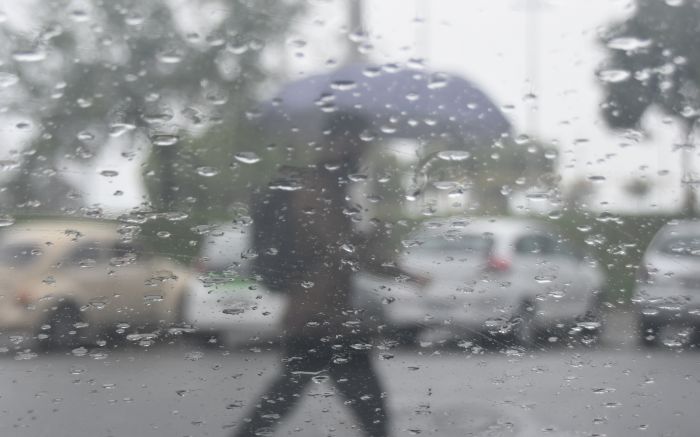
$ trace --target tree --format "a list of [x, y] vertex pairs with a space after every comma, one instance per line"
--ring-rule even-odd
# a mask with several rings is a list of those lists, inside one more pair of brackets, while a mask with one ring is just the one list
[[[665, 2], [653, 0], [637, 0], [635, 13], [624, 22], [612, 24], [602, 36], [601, 40], [607, 48], [608, 56], [598, 75], [608, 93], [602, 106], [605, 121], [613, 128], [637, 128], [644, 113], [652, 106], [658, 106], [667, 113], [681, 119], [687, 138], [682, 156], [685, 178], [690, 174], [691, 165], [692, 136], [700, 111], [700, 3], [696, 1], [674, 2]], [[689, 183], [685, 198], [685, 213], [693, 214], [695, 210], [695, 196]]]
[[[32, 23], [8, 23], [0, 28], [0, 56], [4, 78], [15, 84], [5, 94], [6, 112], [23, 114], [36, 125], [37, 138], [22, 155], [21, 167], [10, 187], [13, 205], [26, 205], [43, 194], [39, 189], [47, 180], [60, 181], [60, 173], [55, 170], [67, 159], [87, 167], [105, 143], [115, 138], [152, 152], [146, 173], [155, 209], [172, 210], [190, 178], [187, 157], [196, 156], [201, 150], [189, 150], [198, 136], [217, 125], [238, 126], [244, 123], [258, 85], [270, 76], [264, 62], [265, 52], [282, 41], [294, 15], [302, 10], [301, 1], [267, 1], [231, 0], [216, 3], [200, 0], [177, 5], [171, 1], [93, 0], [82, 2], [79, 9], [69, 0], [56, 0], [43, 3], [31, 13]], [[189, 20], [194, 26], [185, 26], [175, 6], [191, 8]], [[228, 138], [228, 155], [234, 155], [239, 137]]]

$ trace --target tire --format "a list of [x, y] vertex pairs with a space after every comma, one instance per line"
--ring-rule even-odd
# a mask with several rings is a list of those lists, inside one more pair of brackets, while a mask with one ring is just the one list
[[513, 331], [513, 336], [516, 343], [521, 346], [527, 348], [531, 348], [536, 344], [538, 337], [538, 332], [535, 319], [536, 311], [534, 304], [526, 301], [522, 303], [516, 315], [512, 321], [514, 326]]
[[657, 325], [643, 319], [639, 323], [639, 341], [641, 346], [648, 347], [654, 347], [658, 346], [659, 342], [659, 337], [660, 329]]
[[51, 326], [48, 330], [39, 332], [44, 334], [48, 337], [39, 340], [41, 349], [48, 351], [60, 351], [73, 349], [81, 346], [81, 340], [75, 325], [82, 321], [82, 317], [77, 306], [70, 302], [62, 302], [47, 318], [45, 324]]
[[586, 314], [579, 318], [576, 325], [580, 323], [587, 324], [597, 324], [595, 328], [587, 326], [582, 327], [578, 335], [580, 342], [586, 346], [594, 346], [599, 344], [603, 335], [603, 331], [602, 312], [600, 308], [596, 307], [587, 311]]
[[409, 326], [405, 327], [395, 328], [392, 333], [391, 339], [397, 342], [401, 346], [416, 346], [418, 343], [418, 339], [421, 332], [421, 328], [416, 326]]

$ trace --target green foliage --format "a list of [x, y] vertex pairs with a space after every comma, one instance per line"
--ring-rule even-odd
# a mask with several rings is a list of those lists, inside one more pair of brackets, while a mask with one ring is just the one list
[[602, 109], [607, 122], [614, 128], [631, 128], [636, 127], [645, 111], [652, 105], [657, 105], [671, 115], [682, 117], [690, 122], [697, 118], [697, 108], [700, 103], [700, 47], [698, 43], [700, 39], [700, 4], [696, 1], [686, 1], [676, 5], [656, 0], [637, 0], [635, 13], [625, 21], [611, 25], [603, 35], [601, 41], [607, 47], [608, 57], [599, 74], [607, 93]]
[[625, 304], [629, 303], [634, 288], [636, 274], [643, 255], [649, 243], [657, 231], [670, 220], [680, 218], [675, 216], [659, 215], [652, 216], [599, 214], [581, 210], [570, 210], [552, 222], [561, 228], [564, 235], [570, 238], [575, 245], [581, 248], [600, 263], [601, 267], [607, 272], [608, 281], [604, 296], [605, 300], [615, 304]]
[[[54, 0], [32, 15], [34, 34], [3, 25], [0, 53], [3, 70], [19, 76], [17, 97], [6, 104], [8, 111], [17, 111], [36, 121], [40, 136], [31, 146], [31, 153], [25, 153], [15, 190], [15, 204], [41, 194], [28, 183], [34, 175], [58, 166], [63, 158], [88, 166], [106, 142], [119, 136], [125, 143], [140, 144], [144, 154], [151, 148], [142, 146], [163, 138], [181, 139], [175, 145], [176, 152], [166, 152], [154, 146], [156, 167], [166, 174], [153, 178], [165, 182], [160, 184], [148, 183], [149, 193], [157, 208], [170, 208], [180, 193], [167, 185], [187, 186], [192, 176], [186, 173], [189, 165], [197, 165], [199, 147], [190, 148], [203, 133], [218, 125], [237, 127], [245, 120], [245, 112], [251, 109], [259, 85], [275, 74], [264, 65], [263, 56], [282, 42], [294, 16], [303, 10], [302, 3], [297, 1], [272, 1], [227, 0], [209, 17], [200, 16], [197, 30], [182, 27], [170, 2], [162, 0], [144, 2], [127, 0], [82, 2], [81, 10], [67, 0]], [[44, 60], [29, 62], [17, 53], [33, 53]], [[205, 1], [194, 6], [206, 7]]]

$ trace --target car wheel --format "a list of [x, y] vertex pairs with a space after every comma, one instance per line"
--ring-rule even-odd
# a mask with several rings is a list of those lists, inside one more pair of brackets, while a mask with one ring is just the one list
[[578, 319], [576, 324], [578, 328], [578, 336], [582, 344], [586, 346], [593, 346], [599, 344], [601, 338], [603, 333], [602, 314], [600, 308], [595, 308], [587, 311], [585, 315], [584, 315]]
[[40, 346], [45, 350], [61, 350], [72, 349], [80, 346], [81, 341], [75, 325], [82, 321], [82, 317], [77, 306], [69, 302], [62, 302], [48, 317], [45, 324], [49, 326], [49, 329], [40, 331], [40, 334], [44, 334], [46, 338], [40, 338]]
[[647, 347], [656, 347], [659, 343], [659, 334], [660, 330], [658, 326], [648, 321], [642, 319], [639, 325], [640, 345]]
[[520, 307], [516, 316], [512, 319], [513, 326], [513, 335], [516, 342], [520, 345], [527, 348], [534, 346], [537, 340], [538, 334], [535, 317], [536, 311], [534, 304], [530, 302], [523, 302]]
[[407, 326], [394, 329], [391, 336], [391, 339], [397, 342], [401, 346], [414, 346], [418, 344], [418, 339], [422, 330], [420, 327], [414, 326]]

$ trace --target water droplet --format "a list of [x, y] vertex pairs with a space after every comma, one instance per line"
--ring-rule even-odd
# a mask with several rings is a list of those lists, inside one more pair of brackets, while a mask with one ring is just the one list
[[668, 6], [677, 7], [681, 6], [684, 4], [685, 0], [665, 0], [665, 2]]
[[12, 58], [18, 62], [37, 62], [45, 60], [47, 56], [46, 52], [42, 50], [36, 49], [31, 50], [18, 50], [12, 53]]
[[594, 388], [593, 391], [596, 394], [604, 394], [611, 393], [616, 391], [616, 389], [611, 387], [606, 387], [604, 388]]
[[532, 192], [534, 193], [529, 193], [525, 196], [528, 200], [537, 201], [544, 201], [549, 199], [550, 198], [550, 194], [546, 192]]
[[458, 186], [455, 182], [451, 181], [434, 181], [431, 183], [436, 189], [441, 190], [448, 190], [453, 189]]
[[337, 80], [339, 81], [335, 81], [331, 84], [331, 88], [335, 90], [342, 91], [349, 91], [354, 89], [357, 87], [357, 83], [355, 81], [347, 80]]
[[159, 62], [166, 64], [176, 64], [181, 62], [183, 58], [183, 54], [176, 50], [167, 50], [157, 54], [157, 58]]
[[219, 171], [215, 168], [208, 166], [201, 166], [203, 167], [198, 167], [196, 171], [200, 176], [207, 177], [211, 177], [215, 176], [219, 174]]
[[114, 138], [119, 137], [126, 133], [135, 129], [136, 127], [135, 125], [126, 123], [114, 123], [109, 126], [109, 136]]
[[173, 119], [173, 114], [168, 112], [160, 112], [154, 113], [144, 114], [142, 117], [145, 122], [149, 124], [160, 124], [165, 123]]
[[78, 357], [87, 355], [88, 351], [85, 347], [81, 347], [74, 349], [71, 351], [73, 355]]
[[0, 88], [7, 88], [16, 84], [19, 82], [19, 77], [14, 74], [6, 72], [0, 72]]
[[87, 131], [81, 131], [75, 136], [81, 141], [86, 142], [91, 141], [95, 139], [95, 135], [91, 132]]
[[14, 217], [7, 215], [0, 215], [0, 227], [5, 227], [13, 225], [15, 221]]
[[599, 79], [603, 82], [610, 83], [617, 83], [625, 81], [629, 79], [631, 75], [630, 71], [625, 70], [615, 69], [606, 70], [600, 71], [598, 75]]
[[86, 10], [79, 9], [78, 10], [74, 10], [70, 12], [70, 18], [75, 22], [85, 22], [89, 20], [89, 15]]
[[601, 175], [593, 175], [588, 177], [588, 180], [592, 182], [599, 183], [604, 182], [606, 179], [606, 177]]
[[172, 134], [158, 134], [150, 137], [151, 142], [154, 146], [165, 147], [172, 146], [178, 143], [179, 139], [179, 136]]
[[447, 85], [449, 76], [443, 73], [433, 73], [430, 77], [428, 84], [428, 89], [436, 89], [443, 88]]
[[405, 98], [409, 101], [415, 101], [419, 100], [420, 96], [419, 94], [415, 93], [410, 93], [405, 96]]
[[454, 150], [444, 150], [446, 151], [441, 151], [437, 153], [437, 157], [442, 160], [449, 161], [463, 161], [468, 159], [471, 155], [468, 151]]
[[115, 177], [119, 175], [119, 172], [115, 170], [102, 170], [99, 174], [105, 177]]
[[633, 37], [621, 37], [619, 38], [615, 38], [609, 41], [607, 45], [609, 48], [617, 50], [630, 51], [638, 50], [640, 49], [649, 47], [651, 44], [651, 40], [647, 39], [641, 39]]
[[235, 153], [234, 158], [238, 161], [245, 164], [254, 164], [260, 161], [261, 159], [256, 153], [252, 152], [240, 152], [236, 154]]
[[297, 191], [302, 189], [303, 185], [299, 181], [292, 179], [279, 179], [269, 185], [269, 188], [273, 190], [290, 191]]
[[544, 155], [546, 159], [553, 160], [557, 159], [559, 152], [556, 150], [547, 150]]
[[17, 168], [21, 165], [18, 161], [14, 160], [0, 160], [0, 171], [7, 171], [12, 170]]
[[154, 294], [150, 295], [145, 295], [143, 300], [147, 303], [151, 303], [162, 302], [164, 299], [162, 295], [158, 294]]
[[227, 308], [223, 310], [222, 311], [223, 314], [230, 315], [239, 315], [244, 313], [246, 309], [238, 307], [233, 307], [235, 308]]

